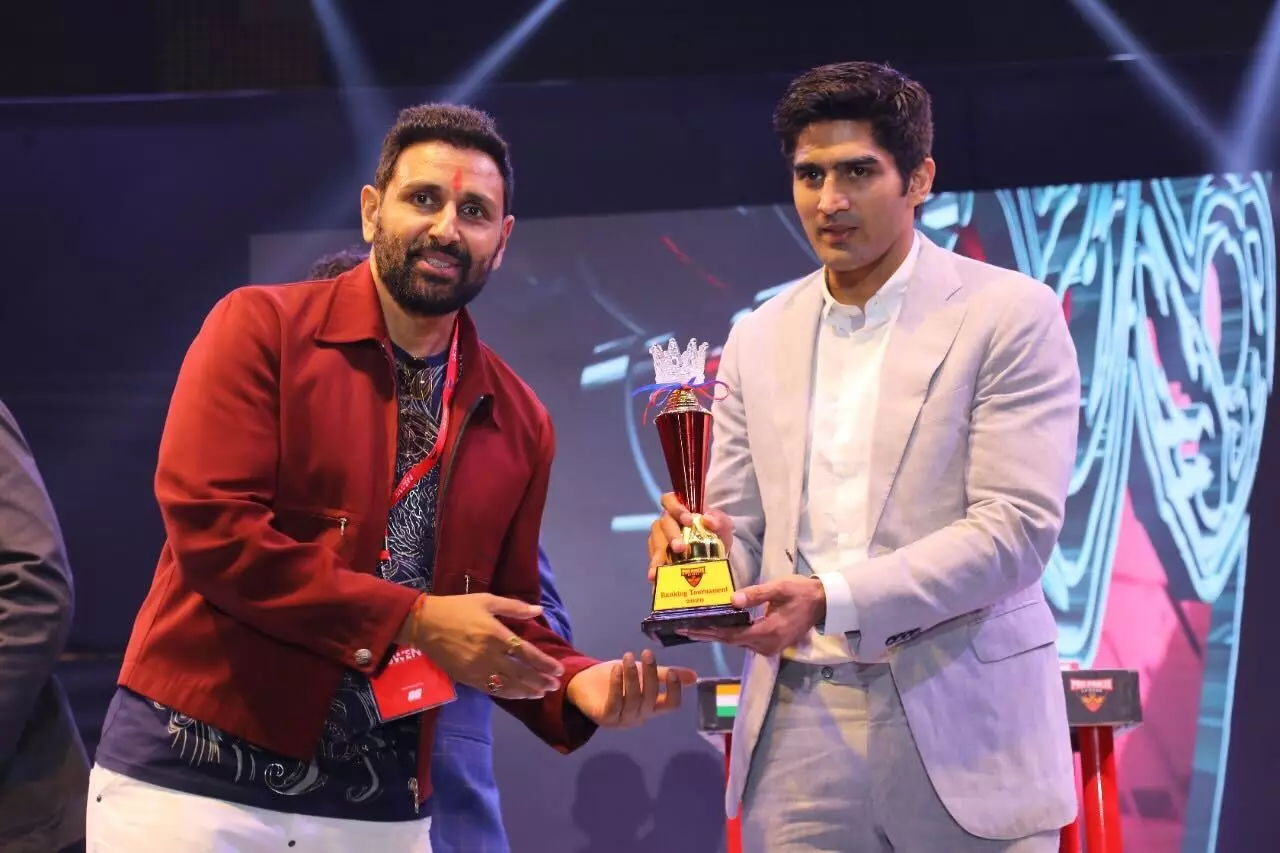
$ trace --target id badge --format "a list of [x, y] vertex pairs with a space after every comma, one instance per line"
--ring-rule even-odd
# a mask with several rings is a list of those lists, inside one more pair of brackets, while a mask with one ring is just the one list
[[419, 713], [455, 700], [456, 694], [453, 683], [439, 667], [419, 650], [409, 647], [396, 648], [388, 663], [379, 674], [369, 679], [376, 707], [382, 723]]

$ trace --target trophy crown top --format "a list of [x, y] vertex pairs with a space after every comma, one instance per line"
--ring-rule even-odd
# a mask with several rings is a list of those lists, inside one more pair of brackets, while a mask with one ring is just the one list
[[696, 339], [691, 339], [682, 353], [679, 348], [676, 340], [673, 336], [665, 349], [657, 344], [652, 345], [649, 350], [652, 356], [655, 374], [655, 383], [664, 385], [669, 384], [692, 385], [705, 381], [705, 364], [709, 344], [705, 342], [699, 344]]

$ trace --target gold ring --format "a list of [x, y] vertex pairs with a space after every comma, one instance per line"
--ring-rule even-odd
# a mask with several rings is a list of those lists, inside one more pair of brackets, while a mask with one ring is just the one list
[[513, 634], [506, 640], [506, 654], [509, 656], [514, 656], [523, 643], [519, 637]]
[[487, 689], [490, 694], [495, 694], [502, 688], [503, 682], [500, 676], [496, 674], [489, 675], [487, 682]]

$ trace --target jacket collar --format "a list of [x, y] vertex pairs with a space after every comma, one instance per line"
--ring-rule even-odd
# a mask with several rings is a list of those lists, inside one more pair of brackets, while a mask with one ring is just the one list
[[[327, 312], [316, 334], [316, 338], [320, 343], [347, 344], [374, 342], [390, 353], [390, 339], [368, 259], [338, 277], [331, 283], [331, 295]], [[480, 394], [493, 398], [497, 387], [486, 349], [482, 345], [469, 311], [464, 308], [458, 315], [459, 351], [462, 367], [457, 399], [466, 407]]]

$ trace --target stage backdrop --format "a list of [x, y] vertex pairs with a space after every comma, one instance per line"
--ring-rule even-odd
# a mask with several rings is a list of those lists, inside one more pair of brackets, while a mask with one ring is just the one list
[[[1078, 349], [1083, 385], [1079, 447], [1064, 532], [1042, 583], [1059, 621], [1063, 664], [1139, 670], [1146, 724], [1121, 738], [1118, 746], [1126, 840], [1132, 850], [1200, 853], [1214, 849], [1226, 758], [1250, 519], [1247, 510], [1273, 377], [1276, 315], [1275, 235], [1269, 198], [1270, 175], [1210, 176], [944, 194], [928, 201], [921, 222], [923, 232], [946, 248], [1035, 276], [1058, 293]], [[604, 657], [646, 645], [638, 626], [647, 609], [644, 533], [668, 482], [652, 426], [641, 424], [643, 403], [631, 390], [651, 380], [650, 344], [693, 337], [722, 343], [729, 325], [817, 265], [790, 208], [771, 206], [518, 221], [504, 265], [474, 306], [483, 335], [532, 385], [555, 416], [559, 448], [543, 533], [581, 647]], [[544, 839], [576, 839], [567, 849], [615, 853], [657, 849], [703, 853], [721, 845], [721, 759], [695, 734], [692, 708], [639, 731], [602, 735], [575, 757], [559, 758], [505, 718], [498, 723], [497, 760], [514, 847], [522, 853], [545, 852]], [[353, 231], [260, 234], [251, 240], [251, 270], [257, 282], [294, 280], [318, 254], [358, 242]], [[668, 651], [666, 659], [696, 666], [702, 676], [737, 674], [740, 658], [734, 651], [705, 646]]]

